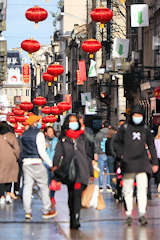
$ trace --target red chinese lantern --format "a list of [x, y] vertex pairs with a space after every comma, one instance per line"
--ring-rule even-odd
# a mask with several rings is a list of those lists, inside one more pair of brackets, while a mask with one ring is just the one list
[[51, 107], [47, 106], [46, 105], [43, 109], [42, 107], [42, 111], [41, 109], [42, 113], [46, 114], [50, 114], [52, 111], [51, 112]]
[[47, 69], [47, 73], [53, 75], [54, 77], [54, 81], [58, 81], [57, 80], [58, 75], [59, 75], [63, 74], [64, 70], [64, 67], [61, 65], [55, 64], [50, 65]]
[[42, 97], [36, 97], [33, 101], [34, 104], [40, 106], [45, 105], [47, 101], [46, 102], [46, 98]]
[[36, 23], [34, 24], [38, 24], [38, 22], [43, 21], [47, 18], [48, 14], [48, 13], [45, 9], [41, 8], [38, 6], [34, 6], [33, 8], [29, 8], [25, 13], [26, 18], [30, 21], [32, 21]]
[[46, 72], [44, 73], [43, 74], [43, 80], [48, 82], [48, 86], [51, 86], [51, 84], [54, 80], [54, 76]]
[[42, 118], [43, 123], [53, 123], [57, 121], [57, 118], [55, 116], [51, 115], [47, 116], [46, 116]]
[[34, 113], [32, 112], [28, 112], [27, 115], [28, 117], [32, 115], [34, 115]]
[[14, 129], [15, 133], [16, 133], [21, 136], [23, 134], [24, 130], [25, 129]]
[[14, 116], [14, 113], [12, 112], [8, 112], [7, 115], [6, 120], [9, 121], [10, 117]]
[[26, 118], [27, 117], [21, 116], [15, 116], [16, 123], [17, 122], [25, 122]]
[[16, 108], [13, 108], [12, 110], [15, 115], [22, 116], [24, 115], [24, 110]]
[[85, 41], [82, 43], [82, 50], [86, 52], [89, 52], [90, 56], [90, 58], [93, 58], [93, 53], [98, 51], [98, 50], [102, 48], [101, 42], [100, 42], [97, 40], [94, 39], [90, 39]]
[[44, 123], [41, 124], [41, 129], [44, 129], [46, 126], [46, 124]]
[[16, 123], [16, 121], [15, 116], [8, 116], [7, 121], [11, 123]]
[[111, 9], [102, 7], [98, 7], [100, 8], [96, 8], [91, 11], [90, 15], [93, 21], [102, 23], [100, 24], [100, 28], [104, 28], [104, 23], [109, 22], [112, 18], [113, 17], [113, 13]]
[[52, 106], [54, 107], [51, 107], [51, 112], [53, 115], [57, 115], [61, 114], [61, 113], [60, 109], [56, 106]]
[[23, 127], [24, 126], [27, 126], [28, 125], [26, 121], [24, 122], [22, 122]]
[[28, 111], [32, 110], [33, 106], [34, 105], [30, 102], [22, 102], [19, 106], [22, 110], [27, 111]]
[[21, 47], [23, 50], [28, 52], [29, 54], [30, 55], [35, 52], [39, 50], [40, 48], [40, 43], [38, 41], [30, 39], [31, 40], [25, 40], [21, 43]]
[[72, 105], [66, 102], [61, 102], [57, 104], [57, 108], [58, 107], [61, 112], [62, 110], [62, 112], [70, 110], [72, 106], [70, 106]]

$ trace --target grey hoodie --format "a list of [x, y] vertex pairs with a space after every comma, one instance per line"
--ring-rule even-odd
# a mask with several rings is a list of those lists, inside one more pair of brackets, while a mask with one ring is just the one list
[[95, 153], [100, 154], [105, 154], [105, 150], [102, 146], [102, 145], [105, 146], [105, 142], [103, 142], [107, 140], [107, 134], [109, 130], [108, 128], [103, 128], [96, 134], [95, 141]]

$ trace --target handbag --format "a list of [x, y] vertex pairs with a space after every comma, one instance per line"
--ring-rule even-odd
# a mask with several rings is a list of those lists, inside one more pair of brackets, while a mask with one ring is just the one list
[[61, 190], [61, 183], [56, 181], [57, 180], [52, 179], [50, 184], [49, 187], [50, 191], [56, 191]]
[[99, 191], [98, 200], [96, 209], [99, 210], [103, 210], [105, 207], [106, 209], [106, 207], [103, 197], [102, 193]]
[[[58, 181], [62, 182], [63, 184], [67, 184], [74, 183], [76, 179], [77, 173], [76, 159], [75, 152], [76, 148], [77, 150], [76, 143], [75, 141], [74, 144], [74, 154], [71, 160], [72, 161], [66, 161], [64, 155], [61, 156], [58, 167], [54, 172], [54, 178]], [[63, 152], [64, 154], [64, 149], [63, 142], [61, 141]]]
[[82, 193], [81, 202], [82, 207], [87, 208], [91, 207], [90, 206], [90, 202], [92, 198], [93, 194], [95, 190], [95, 185], [93, 184], [88, 184], [88, 185]]

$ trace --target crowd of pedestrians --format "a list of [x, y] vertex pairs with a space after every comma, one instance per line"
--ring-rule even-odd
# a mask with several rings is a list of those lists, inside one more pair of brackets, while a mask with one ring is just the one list
[[[133, 198], [136, 194], [139, 214], [139, 221], [141, 225], [147, 225], [146, 212], [149, 181], [151, 177], [154, 177], [158, 192], [160, 192], [160, 172], [159, 168], [160, 150], [160, 126], [158, 129], [157, 135], [154, 137], [149, 128], [145, 123], [145, 113], [141, 106], [137, 105], [132, 108], [129, 118], [125, 121], [120, 121], [117, 129], [107, 122], [106, 120], [102, 121], [102, 128], [95, 134], [92, 129], [87, 127], [83, 115], [68, 114], [65, 119], [61, 127], [61, 133], [57, 136], [53, 126], [49, 125], [45, 129], [41, 130], [41, 116], [31, 115], [26, 121], [26, 128], [22, 136], [16, 136], [12, 127], [6, 121], [0, 122], [0, 148], [1, 152], [0, 169], [0, 204], [10, 203], [18, 197], [22, 197], [25, 215], [25, 219], [32, 220], [32, 198], [34, 187], [37, 186], [43, 204], [42, 217], [45, 219], [54, 218], [57, 214], [55, 196], [56, 192], [49, 187], [53, 178], [57, 181], [60, 181], [56, 177], [56, 173], [65, 159], [66, 164], [74, 158], [74, 169], [72, 166], [72, 171], [75, 175], [74, 181], [65, 181], [68, 191], [68, 205], [70, 217], [70, 229], [78, 229], [80, 226], [80, 220], [81, 198], [83, 190], [85, 189], [89, 182], [94, 182], [94, 169], [97, 162], [99, 173], [98, 180], [100, 192], [106, 191], [112, 193], [113, 197], [123, 202], [125, 207], [126, 217], [126, 223], [130, 226], [132, 223]], [[70, 165], [67, 171], [70, 172]]]

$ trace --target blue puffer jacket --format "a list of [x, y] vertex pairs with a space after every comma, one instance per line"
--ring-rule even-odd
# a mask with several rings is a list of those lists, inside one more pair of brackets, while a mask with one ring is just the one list
[[58, 138], [56, 137], [54, 137], [51, 141], [47, 140], [47, 143], [48, 145], [46, 150], [48, 155], [49, 155], [49, 156], [52, 161], [55, 153], [55, 147], [58, 141]]

